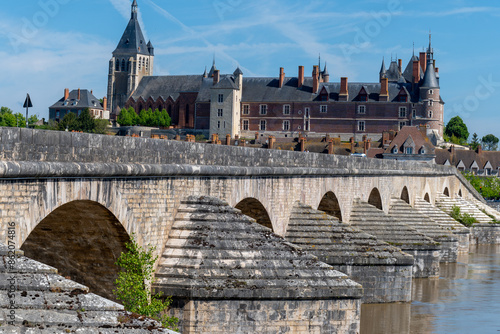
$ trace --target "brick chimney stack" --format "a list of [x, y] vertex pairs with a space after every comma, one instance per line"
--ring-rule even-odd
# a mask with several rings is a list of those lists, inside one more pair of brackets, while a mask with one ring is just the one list
[[416, 84], [420, 81], [420, 63], [417, 61], [413, 61], [413, 83]]
[[313, 68], [313, 74], [312, 72], [313, 80], [313, 94], [315, 94], [318, 92], [319, 86], [319, 66], [315, 65]]
[[69, 89], [67, 88], [65, 88], [64, 93], [64, 100], [67, 100], [69, 97]]
[[107, 110], [107, 97], [103, 97], [103, 110]]
[[379, 97], [379, 101], [389, 101], [388, 84], [388, 78], [382, 78], [381, 81], [381, 88]]
[[229, 146], [231, 145], [231, 136], [232, 135], [228, 134], [226, 136], [226, 145]]
[[398, 59], [398, 64], [399, 72], [402, 73], [402, 59]]
[[215, 70], [214, 72], [213, 83], [215, 86], [218, 82], [219, 84], [220, 78], [220, 72], [219, 70]]
[[341, 79], [341, 83], [339, 97], [339, 101], [348, 101], [349, 96], [348, 89], [348, 78], [346, 77], [342, 77]]
[[282, 88], [283, 86], [284, 81], [285, 77], [284, 68], [282, 67], [280, 68], [279, 83], [279, 88]]
[[420, 52], [419, 61], [420, 59], [420, 67], [421, 67], [423, 72], [425, 73], [427, 64], [427, 56], [426, 52]]
[[479, 156], [482, 152], [482, 145], [478, 145], [477, 149], [477, 153]]
[[81, 91], [79, 87], [78, 90], [78, 98], [76, 99], [80, 100], [81, 98]]
[[333, 139], [329, 139], [331, 140], [328, 140], [328, 154], [330, 154], [330, 155], [334, 153], [334, 144]]
[[301, 88], [303, 86], [304, 82], [304, 66], [299, 66], [298, 79], [298, 88]]

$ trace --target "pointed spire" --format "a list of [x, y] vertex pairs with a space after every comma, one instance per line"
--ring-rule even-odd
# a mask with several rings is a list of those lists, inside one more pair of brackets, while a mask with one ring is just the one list
[[216, 65], [215, 58], [215, 54], [214, 52], [213, 60], [213, 64], [211, 69], [208, 75], [208, 77], [212, 77], [214, 76], [214, 72], [217, 70]]
[[147, 45], [148, 50], [150, 55], [153, 56], [154, 56], [154, 48], [150, 40]]
[[427, 67], [426, 70], [421, 88], [439, 88], [439, 83], [437, 79], [435, 70], [434, 66], [434, 62], [432, 59], [428, 59]]
[[202, 78], [207, 78], [208, 76], [207, 72], [207, 68], [205, 65], [205, 70], [202, 76], [204, 77]]
[[135, 0], [134, 0], [131, 7], [131, 19], [137, 19], [138, 7], [137, 1]]
[[237, 68], [233, 73], [234, 77], [235, 76], [243, 75], [243, 73], [239, 66]]
[[428, 60], [431, 59], [433, 59], [433, 56], [434, 52], [433, 54], [432, 43], [432, 35], [430, 30], [429, 33], [429, 45], [427, 51], [427, 56]]
[[385, 57], [383, 57], [380, 73], [381, 79], [382, 77], [382, 75], [386, 75], [387, 74], [387, 70], [385, 64]]
[[327, 68], [327, 64], [325, 61], [325, 64], [324, 69], [322, 74], [324, 75], [322, 76], [329, 76], [328, 70]]

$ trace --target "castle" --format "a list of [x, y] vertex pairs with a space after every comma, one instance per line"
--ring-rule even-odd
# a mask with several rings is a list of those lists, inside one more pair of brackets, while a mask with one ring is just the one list
[[231, 74], [221, 74], [214, 61], [212, 68], [200, 75], [153, 76], [154, 49], [150, 41], [146, 43], [137, 19], [137, 1], [133, 0], [131, 18], [109, 64], [108, 97], [108, 106], [114, 120], [122, 108], [133, 107], [138, 112], [143, 109], [166, 109], [172, 119], [172, 123], [179, 128], [207, 130], [212, 134], [251, 137], [257, 132], [262, 135], [273, 135], [277, 137], [294, 137], [300, 133], [310, 136], [328, 134], [346, 139], [354, 136], [357, 140], [365, 136], [378, 140], [384, 130], [399, 130], [404, 126], [422, 126], [427, 128], [427, 135], [441, 139], [444, 125], [444, 103], [440, 95], [439, 70], [435, 65], [434, 52], [430, 41], [426, 52], [421, 52], [418, 56], [414, 54], [403, 70], [402, 60], [392, 60], [388, 68], [383, 60], [379, 75], [379, 81], [374, 83], [350, 83], [347, 77], [340, 78], [340, 82], [331, 82], [327, 66], [321, 69], [321, 64], [313, 66], [312, 75], [306, 78], [304, 66], [298, 66], [298, 74], [295, 78], [285, 76], [284, 68], [280, 68], [279, 77], [245, 77], [239, 67]]

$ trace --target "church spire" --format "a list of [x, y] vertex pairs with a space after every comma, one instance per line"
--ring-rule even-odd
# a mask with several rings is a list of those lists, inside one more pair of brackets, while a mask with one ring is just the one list
[[131, 19], [133, 20], [137, 20], [138, 7], [137, 2], [138, 1], [134, 0], [131, 7]]

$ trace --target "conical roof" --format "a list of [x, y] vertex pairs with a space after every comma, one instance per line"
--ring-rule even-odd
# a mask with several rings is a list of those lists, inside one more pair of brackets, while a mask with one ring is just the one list
[[421, 88], [439, 88], [439, 84], [436, 75], [435, 69], [433, 63], [433, 61], [429, 61], [427, 65], [427, 68], [424, 77], [423, 84], [422, 82]]
[[214, 73], [217, 69], [215, 63], [215, 58], [214, 58], [212, 67], [211, 68], [208, 74], [208, 77], [213, 77], [214, 75]]
[[239, 66], [238, 66], [236, 70], [235, 70], [233, 74], [234, 76], [243, 75], [243, 73]]
[[387, 70], [385, 65], [385, 61], [383, 58], [380, 72], [381, 77], [382, 75], [386, 75], [387, 74]]
[[137, 7], [137, 3], [135, 0], [132, 6], [132, 13], [131, 18], [123, 34], [117, 47], [113, 52], [113, 56], [133, 55], [137, 54], [146, 55], [150, 55], [147, 44], [138, 21], [137, 16], [135, 11]]
[[325, 61], [325, 66], [323, 71], [322, 74], [324, 76], [329, 76], [329, 73], [327, 68], [327, 64]]

